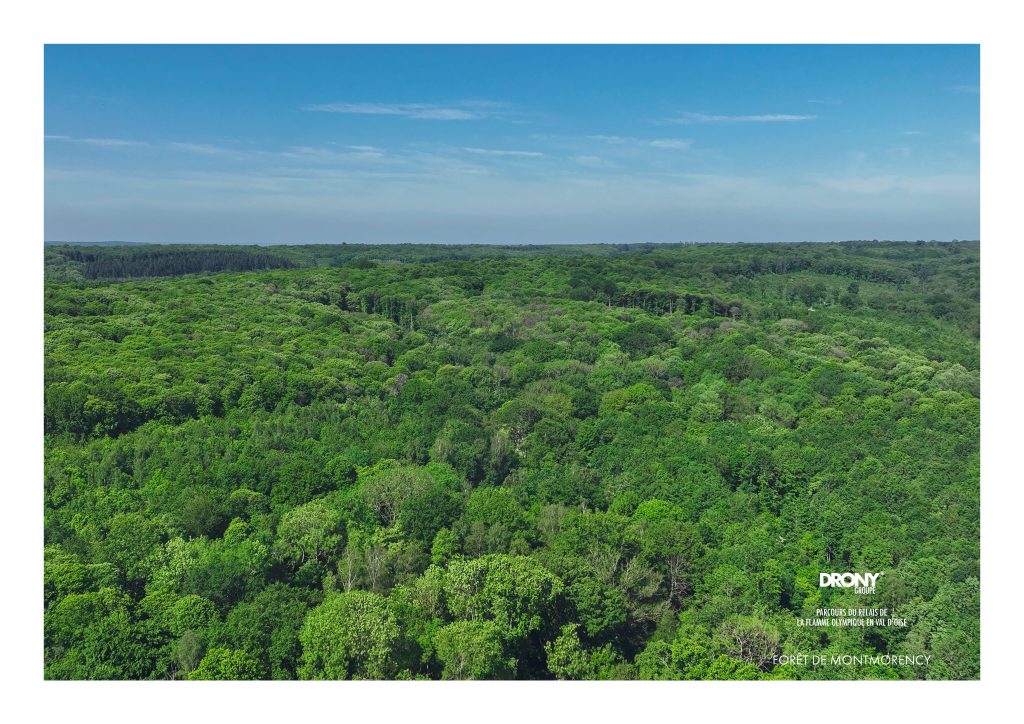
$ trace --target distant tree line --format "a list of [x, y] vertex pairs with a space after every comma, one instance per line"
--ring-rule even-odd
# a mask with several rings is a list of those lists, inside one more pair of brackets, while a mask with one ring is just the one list
[[112, 279], [142, 277], [162, 277], [204, 272], [234, 272], [292, 268], [296, 266], [293, 262], [276, 255], [245, 250], [222, 249], [207, 249], [191, 250], [156, 248], [119, 248], [62, 249], [60, 253], [69, 261], [81, 263], [81, 275], [87, 279]]

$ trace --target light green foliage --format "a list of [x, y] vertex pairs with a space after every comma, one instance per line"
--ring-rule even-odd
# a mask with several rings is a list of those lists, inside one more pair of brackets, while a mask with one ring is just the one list
[[117, 578], [117, 569], [110, 563], [83, 564], [74, 556], [57, 545], [46, 547], [44, 557], [44, 580], [45, 600], [47, 607], [70, 593], [83, 593], [87, 591], [115, 585]]
[[600, 680], [629, 678], [630, 669], [614, 651], [610, 643], [596, 649], [587, 649], [582, 645], [578, 632], [580, 628], [578, 624], [568, 624], [562, 627], [560, 635], [552, 642], [546, 643], [545, 648], [547, 656], [548, 670], [559, 679], [578, 680]]
[[309, 613], [300, 633], [303, 655], [299, 676], [309, 679], [381, 679], [394, 678], [400, 671], [401, 633], [384, 597], [370, 592], [354, 591], [348, 593], [329, 594], [323, 603]]
[[228, 537], [211, 541], [203, 537], [187, 541], [177, 538], [170, 540], [156, 557], [152, 577], [147, 591], [171, 591], [183, 594], [197, 594], [220, 604], [239, 600], [248, 591], [256, 591], [263, 587], [270, 562], [268, 547], [252, 535], [238, 540]]
[[196, 668], [187, 676], [191, 680], [254, 680], [259, 678], [259, 667], [255, 659], [246, 651], [221, 648], [211, 648]]
[[431, 551], [431, 562], [435, 565], [444, 565], [459, 552], [459, 538], [453, 531], [448, 528], [442, 528], [437, 533], [432, 544]]
[[442, 679], [511, 679], [516, 666], [516, 659], [505, 656], [504, 639], [502, 628], [493, 621], [466, 620], [450, 623], [439, 630], [435, 635], [436, 656], [443, 664]]
[[339, 513], [322, 500], [316, 500], [292, 509], [283, 516], [278, 528], [278, 534], [275, 550], [282, 559], [294, 565], [304, 563], [309, 559], [326, 558], [336, 553], [341, 543], [341, 538], [338, 532], [341, 518]]
[[186, 595], [179, 598], [170, 606], [165, 615], [168, 627], [172, 634], [180, 636], [189, 631], [204, 631], [220, 619], [212, 602], [198, 595]]
[[547, 625], [558, 597], [562, 590], [562, 583], [539, 563], [528, 557], [493, 554], [476, 559], [452, 561], [444, 575], [444, 592], [451, 615], [458, 620], [486, 620], [494, 622], [506, 638], [517, 639], [540, 630]]
[[[678, 628], [673, 641], [652, 640], [644, 651], [637, 656], [638, 677], [642, 679], [692, 680], [713, 679], [746, 680], [761, 678], [761, 674], [754, 663], [744, 658], [726, 653], [724, 640], [716, 641], [702, 628], [690, 625], [683, 625]], [[735, 647], [733, 653], [740, 653]]]
[[622, 411], [629, 411], [646, 404], [663, 400], [662, 396], [652, 385], [641, 383], [622, 389], [612, 390], [605, 394], [601, 402], [600, 411], [601, 415]]

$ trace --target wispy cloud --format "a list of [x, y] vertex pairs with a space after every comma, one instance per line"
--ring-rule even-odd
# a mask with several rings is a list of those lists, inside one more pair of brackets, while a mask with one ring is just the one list
[[75, 142], [93, 146], [118, 148], [123, 147], [130, 147], [148, 145], [140, 141], [112, 138], [81, 138], [75, 139]]
[[689, 149], [693, 144], [693, 139], [676, 138], [641, 139], [633, 137], [609, 135], [588, 135], [586, 139], [616, 145], [647, 146], [655, 148], [682, 150]]
[[364, 115], [386, 115], [425, 120], [477, 120], [507, 116], [507, 109], [502, 104], [486, 101], [464, 101], [457, 103], [443, 105], [419, 103], [382, 103], [360, 102], [342, 102], [308, 105], [303, 107], [304, 111]]
[[245, 154], [235, 149], [233, 149], [206, 143], [182, 142], [170, 142], [166, 145], [174, 150], [206, 156], [225, 158], [233, 158], [237, 159], [245, 157]]
[[814, 120], [817, 116], [813, 115], [781, 114], [724, 115], [688, 112], [683, 112], [675, 121], [683, 123], [746, 122], [790, 122]]
[[597, 141], [614, 144], [621, 144], [637, 140], [628, 137], [609, 135], [588, 135], [586, 139]]
[[655, 139], [650, 141], [650, 145], [656, 148], [666, 149], [681, 150], [689, 149], [693, 144], [693, 139], [681, 139], [667, 138], [665, 139]]
[[513, 150], [493, 149], [474, 147], [463, 147], [463, 151], [479, 155], [503, 157], [542, 157], [547, 154], [535, 151]]
[[825, 105], [830, 106], [841, 105], [842, 103], [841, 99], [827, 98], [822, 98], [820, 99], [811, 99], [807, 101], [807, 103], [817, 105]]
[[369, 145], [339, 145], [334, 144], [327, 146], [290, 146], [280, 150], [263, 150], [258, 152], [259, 156], [271, 159], [279, 159], [305, 161], [319, 163], [326, 163], [356, 161], [376, 161], [384, 159], [387, 153], [384, 149]]
[[980, 94], [980, 87], [977, 85], [972, 85], [966, 84], [964, 85], [957, 85], [949, 86], [948, 90], [953, 92], [967, 94]]
[[907, 136], [923, 136], [928, 134], [923, 131], [917, 130], [909, 130], [900, 132], [900, 135]]
[[328, 146], [290, 146], [280, 149], [260, 149], [229, 147], [207, 143], [185, 142], [170, 142], [163, 145], [168, 148], [184, 153], [240, 161], [299, 161], [319, 163], [354, 161], [372, 161], [384, 159], [387, 153], [383, 148], [367, 145], [348, 145], [332, 144]]
[[583, 166], [596, 169], [613, 167], [615, 165], [606, 159], [593, 155], [579, 155], [572, 157], [573, 161]]
[[100, 147], [115, 148], [149, 145], [142, 141], [114, 138], [81, 138], [64, 135], [46, 135], [44, 140], [53, 140], [93, 146]]

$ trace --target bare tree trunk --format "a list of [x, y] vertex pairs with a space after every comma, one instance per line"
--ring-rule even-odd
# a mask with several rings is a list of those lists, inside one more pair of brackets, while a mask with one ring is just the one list
[[355, 586], [358, 568], [358, 561], [355, 550], [351, 546], [347, 546], [344, 553], [343, 562], [344, 566], [343, 571], [342, 587], [346, 593], [350, 592]]

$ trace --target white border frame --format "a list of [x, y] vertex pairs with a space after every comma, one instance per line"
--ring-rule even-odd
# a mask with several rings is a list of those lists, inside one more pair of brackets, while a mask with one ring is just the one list
[[[699, 6], [642, 0], [624, 4], [522, 0], [514, 3], [456, 0], [381, 2], [377, 5], [316, 1], [224, 3], [194, 0], [164, 3], [50, 1], [9, 9], [1, 47], [6, 80], [2, 138], [8, 160], [3, 173], [5, 282], [2, 286], [5, 334], [4, 377], [14, 401], [3, 414], [5, 525], [1, 527], [8, 565], [2, 599], [5, 647], [0, 675], [8, 690], [7, 710], [33, 719], [89, 721], [296, 720], [313, 717], [467, 721], [551, 720], [563, 716], [582, 721], [803, 720], [820, 717], [874, 721], [910, 716], [915, 721], [964, 721], [1011, 710], [1019, 664], [1016, 615], [1016, 534], [1022, 476], [1015, 455], [1019, 442], [1020, 376], [1014, 369], [1019, 324], [1015, 293], [1020, 284], [1020, 239], [1014, 205], [1021, 168], [1019, 79], [1011, 69], [1022, 67], [1018, 24], [1008, 11], [970, 8], [961, 2], [872, 0], [844, 4], [800, 1], [706, 3]], [[982, 43], [982, 221], [983, 517], [982, 682], [793, 682], [246, 683], [43, 682], [42, 677], [42, 489], [42, 434], [43, 44], [72, 42], [515, 43], [531, 42], [752, 43]]]

